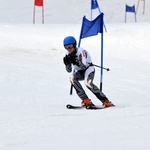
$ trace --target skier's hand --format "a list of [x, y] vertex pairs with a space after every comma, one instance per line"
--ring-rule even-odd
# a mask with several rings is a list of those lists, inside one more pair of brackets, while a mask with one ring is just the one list
[[63, 59], [64, 64], [66, 65], [71, 64], [70, 60], [67, 54]]
[[79, 66], [81, 62], [79, 61], [76, 55], [70, 54], [69, 53], [68, 57], [70, 61], [73, 65], [75, 65]]

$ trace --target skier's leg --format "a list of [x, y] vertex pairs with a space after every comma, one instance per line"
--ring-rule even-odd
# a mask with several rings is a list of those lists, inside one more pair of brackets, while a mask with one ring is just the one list
[[79, 80], [83, 80], [84, 78], [84, 73], [76, 72], [75, 74], [70, 77], [70, 81], [72, 82], [73, 86], [75, 89], [77, 94], [80, 98], [82, 100], [81, 104], [84, 105], [93, 105], [93, 104], [89, 99], [86, 93], [85, 92], [85, 91], [79, 81]]
[[93, 85], [94, 74], [95, 76], [95, 71], [94, 67], [90, 67], [86, 70], [85, 75], [85, 84], [90, 91], [103, 103], [104, 103], [104, 101], [108, 100], [108, 99], [105, 94], [101, 91], [100, 90], [94, 83]]
[[78, 72], [77, 72], [71, 76], [70, 79], [71, 83], [73, 84], [74, 88], [75, 89], [77, 94], [82, 100], [86, 98], [87, 98], [87, 96], [82, 86], [79, 81], [79, 80], [83, 80], [84, 78], [84, 74], [82, 74]]

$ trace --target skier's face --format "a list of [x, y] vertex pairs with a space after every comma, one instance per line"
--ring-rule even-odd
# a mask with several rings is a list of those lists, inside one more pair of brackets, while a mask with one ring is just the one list
[[76, 48], [75, 48], [73, 44], [68, 44], [70, 45], [65, 45], [65, 49], [69, 52], [69, 54], [74, 52]]

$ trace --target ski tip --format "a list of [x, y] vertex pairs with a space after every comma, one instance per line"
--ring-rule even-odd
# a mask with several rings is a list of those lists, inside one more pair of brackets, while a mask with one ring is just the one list
[[65, 108], [71, 109], [72, 107], [73, 106], [69, 104], [65, 106], [67, 107]]
[[86, 108], [82, 106], [78, 106], [69, 104], [65, 106], [68, 108], [66, 109], [79, 109]]

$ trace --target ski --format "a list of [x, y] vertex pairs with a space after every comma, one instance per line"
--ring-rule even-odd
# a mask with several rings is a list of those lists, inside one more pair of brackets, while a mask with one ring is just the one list
[[[110, 108], [110, 107], [98, 106], [99, 105], [89, 106], [84, 107], [86, 106], [77, 106], [69, 104], [65, 106], [69, 109], [81, 109], [86, 108], [88, 110], [92, 110], [101, 109]], [[112, 106], [111, 107], [112, 107], [116, 106], [114, 105]]]
[[69, 109], [82, 109], [87, 107], [84, 106], [76, 106], [74, 105], [68, 104], [65, 106]]
[[101, 106], [93, 105], [95, 106], [86, 106], [86, 109], [103, 109], [108, 108], [116, 106], [114, 105], [109, 107]]
[[109, 107], [99, 106], [93, 105], [95, 106], [86, 106], [86, 109], [89, 110], [104, 109]]

